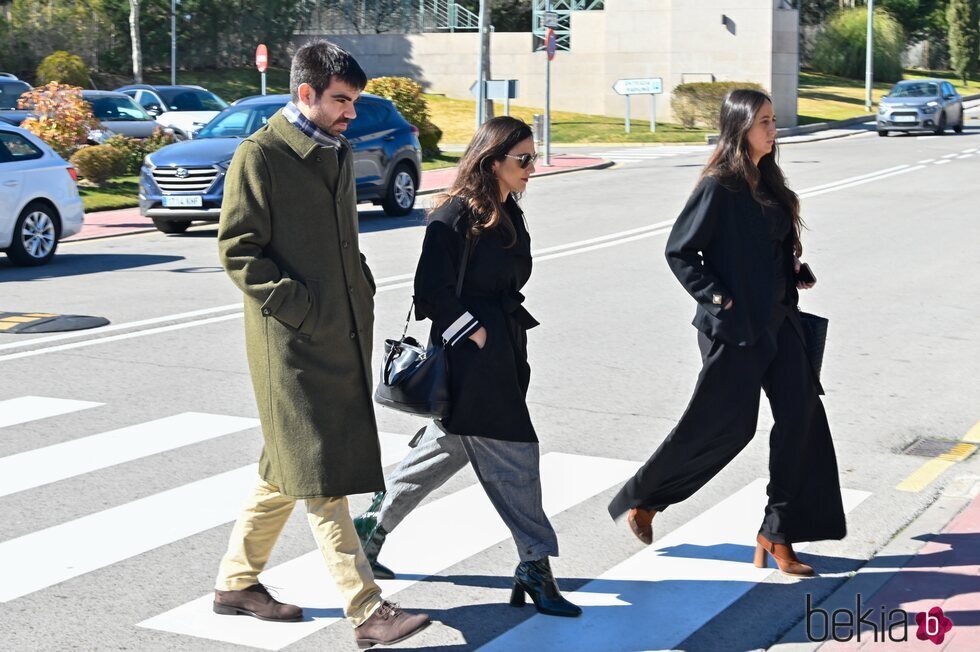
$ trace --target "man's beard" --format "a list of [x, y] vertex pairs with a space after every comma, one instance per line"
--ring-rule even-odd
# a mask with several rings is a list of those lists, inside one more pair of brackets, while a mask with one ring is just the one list
[[317, 127], [333, 136], [338, 136], [344, 130], [335, 128], [341, 125], [349, 125], [350, 120], [343, 118], [339, 118], [327, 124], [325, 120], [318, 112], [312, 112], [311, 116], [311, 120]]

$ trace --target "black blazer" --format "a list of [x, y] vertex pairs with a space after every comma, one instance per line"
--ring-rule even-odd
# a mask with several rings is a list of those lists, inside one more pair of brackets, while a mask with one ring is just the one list
[[[529, 384], [530, 370], [528, 363], [526, 330], [539, 324], [523, 306], [524, 297], [520, 291], [530, 277], [532, 265], [530, 239], [521, 210], [512, 197], [507, 201], [506, 208], [517, 233], [517, 242], [511, 247], [502, 232], [484, 232], [472, 247], [460, 298], [454, 296], [457, 276], [465, 245], [465, 236], [473, 217], [465, 201], [454, 197], [431, 213], [415, 277], [416, 318], [432, 320], [431, 341], [443, 341], [448, 346], [452, 414], [441, 422], [449, 433], [512, 441], [537, 442], [525, 399]], [[468, 337], [482, 326], [487, 330], [486, 344], [481, 350]]]
[[[708, 336], [737, 346], [753, 346], [767, 327], [773, 306], [774, 269], [768, 219], [744, 182], [735, 182], [733, 190], [714, 177], [706, 177], [698, 184], [673, 227], [666, 246], [667, 262], [676, 277], [698, 303], [693, 325]], [[795, 307], [798, 303], [798, 293], [795, 287], [793, 265], [794, 246], [792, 231], [783, 242], [788, 304]], [[726, 311], [722, 308], [731, 299], [734, 307]]]

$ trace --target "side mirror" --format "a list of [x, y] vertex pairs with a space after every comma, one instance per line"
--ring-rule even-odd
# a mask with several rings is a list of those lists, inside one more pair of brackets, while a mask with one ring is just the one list
[[161, 114], [161, 110], [157, 107], [153, 106], [149, 108], [148, 107], [147, 111], [151, 116], [155, 118], [159, 116]]

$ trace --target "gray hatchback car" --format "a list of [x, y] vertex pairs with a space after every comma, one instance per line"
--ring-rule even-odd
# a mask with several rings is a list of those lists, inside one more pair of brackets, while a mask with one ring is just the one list
[[956, 133], [962, 132], [964, 124], [964, 113], [962, 99], [953, 86], [947, 81], [939, 79], [919, 79], [900, 81], [880, 100], [877, 117], [877, 127], [878, 135], [884, 137], [891, 131], [931, 131], [938, 135], [951, 126]]
[[161, 126], [139, 105], [133, 99], [122, 93], [110, 91], [82, 90], [82, 98], [91, 105], [94, 116], [100, 123], [100, 129], [91, 130], [88, 137], [90, 142], [101, 143], [117, 133], [129, 138], [148, 138]]

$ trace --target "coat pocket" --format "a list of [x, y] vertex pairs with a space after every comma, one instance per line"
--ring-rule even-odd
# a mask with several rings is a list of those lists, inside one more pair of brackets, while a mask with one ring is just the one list
[[320, 313], [320, 285], [318, 281], [313, 279], [307, 279], [305, 282], [308, 292], [310, 300], [310, 305], [306, 316], [298, 329], [298, 335], [308, 338], [312, 336], [316, 328]]

